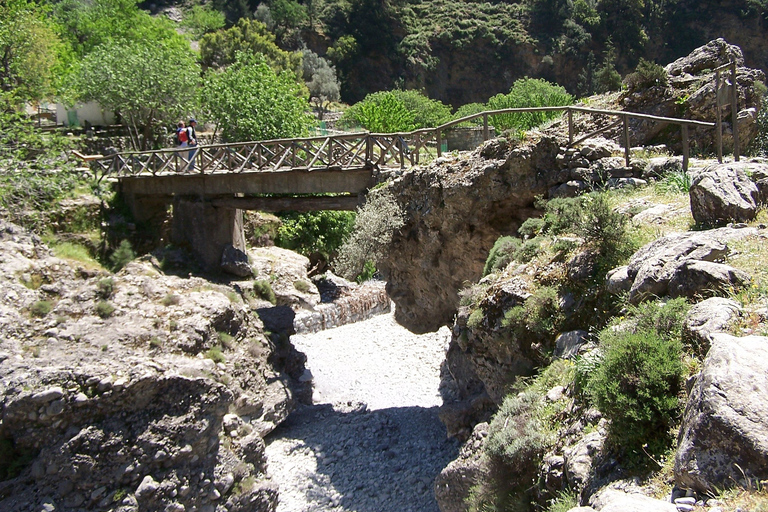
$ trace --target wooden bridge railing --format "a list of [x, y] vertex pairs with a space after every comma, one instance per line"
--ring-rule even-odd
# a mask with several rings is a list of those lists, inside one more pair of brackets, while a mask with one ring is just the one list
[[[306, 170], [380, 168], [395, 167], [404, 168], [420, 164], [424, 159], [442, 156], [442, 132], [455, 126], [482, 117], [484, 141], [490, 138], [489, 118], [495, 115], [522, 112], [566, 111], [570, 146], [608, 130], [622, 126], [622, 141], [628, 167], [630, 156], [629, 120], [633, 118], [680, 125], [682, 131], [683, 165], [687, 169], [689, 157], [689, 126], [698, 126], [711, 128], [720, 126], [715, 123], [621, 111], [606, 110], [575, 106], [551, 107], [512, 108], [478, 113], [432, 128], [403, 133], [362, 133], [224, 144], [202, 145], [192, 148], [176, 148], [142, 152], [126, 152], [107, 155], [78, 156], [88, 161], [105, 175], [120, 177], [169, 174], [190, 172], [206, 174], [221, 173], [238, 173], [246, 171], [275, 171], [289, 169], [302, 169]], [[575, 139], [574, 113], [611, 116], [619, 118], [614, 123]], [[718, 137], [718, 155], [722, 155], [722, 138]], [[194, 164], [190, 170], [190, 155]]]

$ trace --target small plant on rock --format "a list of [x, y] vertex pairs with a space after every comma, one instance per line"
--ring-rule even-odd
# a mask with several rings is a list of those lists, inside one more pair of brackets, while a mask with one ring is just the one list
[[109, 258], [113, 270], [116, 272], [120, 270], [131, 261], [135, 259], [136, 255], [130, 242], [125, 238]]
[[502, 236], [496, 241], [487, 258], [483, 272], [484, 276], [498, 270], [504, 269], [512, 260], [516, 252], [520, 247], [522, 243], [520, 239], [510, 236]]
[[173, 305], [177, 305], [180, 303], [180, 299], [181, 299], [179, 295], [171, 293], [167, 293], [164, 297], [161, 302], [164, 306], [168, 307]]
[[225, 363], [226, 359], [222, 352], [221, 346], [214, 346], [207, 351], [204, 356], [210, 359], [216, 363]]
[[261, 298], [268, 301], [273, 304], [276, 304], [277, 302], [276, 296], [272, 288], [271, 284], [269, 280], [257, 280], [253, 282], [253, 289], [256, 294]]
[[116, 308], [112, 304], [107, 301], [101, 300], [103, 301], [98, 302], [96, 306], [96, 314], [103, 319], [109, 318], [114, 312]]
[[48, 315], [52, 309], [52, 305], [50, 301], [42, 300], [34, 303], [30, 308], [30, 313], [34, 316], [40, 318], [44, 317]]
[[103, 299], [108, 299], [113, 293], [115, 284], [113, 278], [104, 278], [99, 281], [97, 285], [97, 295]]

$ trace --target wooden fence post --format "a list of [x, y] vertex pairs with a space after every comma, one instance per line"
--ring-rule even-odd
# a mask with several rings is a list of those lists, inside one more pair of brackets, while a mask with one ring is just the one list
[[488, 141], [490, 137], [489, 130], [488, 120], [488, 116], [486, 112], [483, 115], [483, 133], [484, 141]]
[[689, 141], [688, 124], [681, 124], [682, 134], [683, 156], [683, 169], [686, 173], [688, 169], [689, 159]]
[[623, 136], [625, 148], [625, 157], [626, 167], [630, 167], [630, 145], [628, 125], [628, 115], [622, 115], [623, 123]]
[[568, 108], [567, 109], [568, 125], [569, 141], [569, 145], [573, 144], [574, 129], [573, 124], [573, 113], [572, 109]]
[[438, 158], [442, 156], [442, 150], [441, 148], [442, 144], [442, 140], [441, 131], [438, 129], [436, 133], [437, 151]]
[[722, 135], [722, 118], [721, 107], [719, 103], [720, 77], [720, 72], [719, 68], [716, 72], [715, 100], [716, 106], [716, 122], [717, 126], [716, 131], [717, 156], [719, 164], [723, 162]]

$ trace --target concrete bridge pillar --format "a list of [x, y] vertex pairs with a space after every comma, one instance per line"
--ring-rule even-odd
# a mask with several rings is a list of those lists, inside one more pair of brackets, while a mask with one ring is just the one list
[[198, 197], [182, 197], [176, 196], [173, 202], [172, 225], [172, 242], [189, 248], [207, 272], [219, 270], [223, 251], [229, 245], [245, 252], [245, 241], [243, 227], [243, 217], [242, 210], [236, 209], [214, 207], [210, 202]]

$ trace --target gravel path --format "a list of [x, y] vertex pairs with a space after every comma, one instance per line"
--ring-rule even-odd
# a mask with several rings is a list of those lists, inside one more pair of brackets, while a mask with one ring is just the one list
[[280, 486], [279, 512], [340, 511], [375, 512], [438, 512], [433, 492], [433, 479], [458, 453], [458, 443], [446, 438], [445, 428], [437, 417], [437, 407], [441, 402], [438, 391], [439, 371], [450, 337], [447, 328], [426, 335], [414, 335], [397, 324], [390, 313], [364, 321], [309, 335], [293, 336], [292, 341], [297, 349], [307, 354], [307, 365], [313, 376], [315, 406], [302, 406], [266, 439], [270, 473]]

